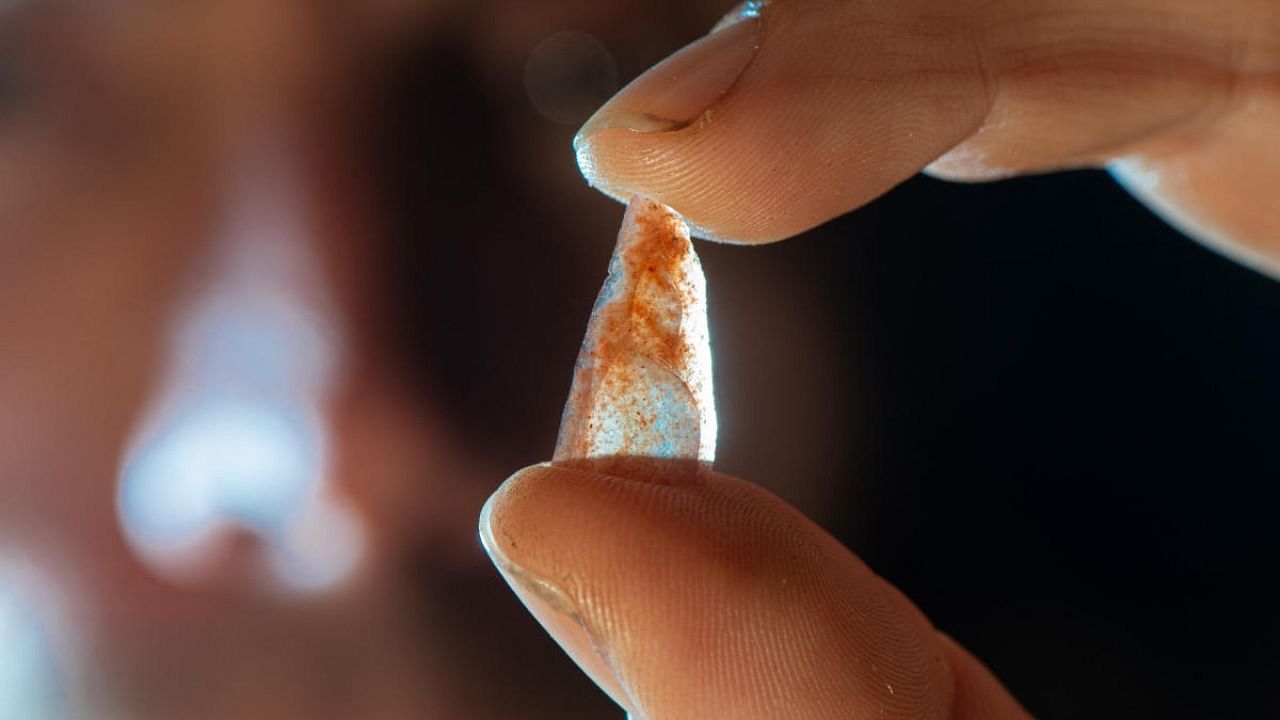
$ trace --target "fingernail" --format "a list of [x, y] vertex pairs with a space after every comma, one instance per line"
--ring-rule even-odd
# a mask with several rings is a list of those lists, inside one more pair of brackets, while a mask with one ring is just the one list
[[580, 153], [585, 140], [602, 129], [624, 128], [639, 132], [663, 132], [686, 127], [701, 116], [732, 87], [755, 55], [759, 46], [759, 16], [762, 2], [745, 2], [719, 22], [710, 33], [679, 51], [643, 74], [624, 88], [593, 115], [575, 136], [574, 144]]
[[511, 560], [505, 545], [514, 546], [516, 541], [509, 537], [499, 538], [493, 525], [494, 508], [501, 500], [503, 489], [499, 489], [485, 504], [480, 517], [480, 535], [482, 546], [513, 592], [539, 623], [591, 679], [619, 705], [631, 713], [637, 712], [638, 708], [620, 679], [609, 658], [609, 652], [599, 633], [594, 631], [569, 594], [554, 581], [538, 576]]

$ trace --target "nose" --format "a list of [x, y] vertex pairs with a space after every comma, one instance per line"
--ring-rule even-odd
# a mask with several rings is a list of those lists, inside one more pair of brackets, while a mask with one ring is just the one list
[[360, 522], [335, 491], [331, 473], [332, 436], [327, 411], [344, 351], [344, 329], [320, 260], [326, 243], [334, 241], [320, 224], [319, 198], [323, 196], [291, 134], [278, 132], [255, 136], [228, 158], [225, 187], [206, 259], [176, 313], [168, 344], [167, 366], [122, 465], [117, 509], [131, 549], [154, 571], [179, 583], [199, 583], [235, 577], [239, 583], [313, 591], [342, 581], [356, 565], [361, 546]]
[[368, 227], [356, 219], [364, 193], [348, 179], [361, 174], [343, 171], [356, 155], [347, 139], [352, 68], [342, 66], [340, 31], [310, 5], [289, 0], [236, 0], [211, 5], [209, 72], [220, 182], [205, 256], [199, 260], [169, 330], [165, 366], [122, 462], [116, 509], [130, 549], [157, 574], [180, 584], [231, 583], [256, 588], [314, 591], [340, 583], [356, 568], [363, 546], [362, 522], [336, 489], [330, 409], [347, 347], [343, 309], [352, 297], [333, 281], [350, 277], [351, 267], [336, 267]]

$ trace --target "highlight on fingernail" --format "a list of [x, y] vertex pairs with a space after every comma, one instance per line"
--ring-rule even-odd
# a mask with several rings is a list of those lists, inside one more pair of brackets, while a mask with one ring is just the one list
[[760, 17], [764, 7], [768, 4], [768, 0], [745, 0], [721, 18], [713, 27], [710, 32], [714, 33], [744, 20], [755, 19]]

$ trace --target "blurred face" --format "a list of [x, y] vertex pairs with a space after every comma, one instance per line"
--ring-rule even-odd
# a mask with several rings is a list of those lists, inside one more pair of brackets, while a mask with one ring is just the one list
[[[0, 358], [0, 426], [3, 508], [52, 502], [65, 495], [56, 484], [99, 471], [119, 443], [155, 361], [163, 323], [169, 319], [173, 298], [207, 244], [237, 180], [253, 175], [237, 165], [253, 153], [277, 152], [308, 195], [306, 146], [320, 124], [305, 122], [307, 94], [318, 89], [304, 29], [313, 19], [287, 16], [286, 7], [271, 3], [214, 4], [10, 2], [0, 6], [0, 80], [0, 285], [5, 288], [0, 324], [5, 351]], [[37, 486], [29, 482], [33, 472], [51, 479]], [[81, 484], [76, 491], [93, 494], [94, 489]]]
[[[345, 283], [360, 271], [354, 261], [328, 274], [328, 257], [373, 237], [358, 211], [366, 192], [354, 178], [358, 149], [346, 142], [359, 45], [373, 40], [358, 7], [326, 8], [292, 2], [50, 2], [0, 2], [0, 488], [0, 600], [0, 628], [42, 626], [43, 643], [54, 680], [0, 673], [0, 692], [71, 683], [130, 716], [174, 716], [168, 702], [187, 696], [221, 714], [252, 713], [259, 699], [213, 690], [201, 701], [188, 686], [197, 678], [221, 688], [203, 664], [229, 659], [267, 643], [322, 657], [326, 651], [294, 640], [308, 630], [275, 622], [269, 599], [276, 589], [314, 586], [316, 561], [304, 552], [345, 536], [343, 573], [350, 573], [361, 544], [360, 519], [332, 500], [334, 411], [343, 385], [345, 315], [359, 305]], [[0, 713], [43, 714], [38, 698]], [[47, 668], [37, 652], [16, 658], [20, 667]], [[318, 529], [301, 521], [298, 506], [330, 523]], [[193, 648], [226, 645], [202, 662]], [[282, 674], [268, 683], [285, 693], [291, 682]], [[414, 693], [396, 692], [399, 702], [413, 703]], [[351, 632], [377, 638], [378, 629]]]
[[[170, 364], [169, 350], [195, 284], [208, 283], [210, 257], [229, 245], [292, 243], [298, 252], [315, 254], [343, 229], [340, 211], [320, 218], [318, 198], [333, 193], [324, 174], [333, 163], [316, 150], [330, 138], [343, 89], [342, 71], [323, 62], [324, 22], [312, 11], [290, 3], [32, 2], [0, 4], [0, 285], [6, 289], [0, 308], [0, 398], [0, 525], [10, 541], [73, 566], [77, 582], [93, 586], [129, 562], [116, 525], [116, 477], [122, 449], [143, 399], [155, 393]], [[243, 216], [248, 196], [264, 197], [283, 221]], [[82, 569], [87, 548], [94, 548], [93, 563]]]
[[[199, 706], [211, 717], [418, 717], [509, 717], [515, 709], [485, 690], [491, 677], [510, 675], [544, 692], [550, 717], [608, 707], [562, 665], [529, 661], [552, 647], [518, 611], [475, 547], [475, 518], [482, 500], [503, 475], [549, 446], [584, 319], [562, 309], [590, 307], [618, 212], [580, 183], [567, 144], [575, 125], [634, 68], [613, 60], [586, 32], [652, 60], [715, 21], [722, 3], [678, 4], [684, 25], [636, 29], [635, 14], [654, 12], [647, 2], [487, 2], [228, 0], [213, 2], [0, 0], [0, 647], [8, 619], [42, 628], [31, 678], [0, 678], [0, 696], [13, 687], [71, 686], [96, 708], [117, 708], [124, 717], [173, 717]], [[586, 62], [587, 96], [564, 98], [521, 85], [535, 55], [552, 76], [565, 61]], [[491, 101], [511, 85], [518, 109]], [[533, 694], [520, 694], [518, 709], [534, 718]], [[580, 33], [545, 45], [539, 43], [567, 28]]]

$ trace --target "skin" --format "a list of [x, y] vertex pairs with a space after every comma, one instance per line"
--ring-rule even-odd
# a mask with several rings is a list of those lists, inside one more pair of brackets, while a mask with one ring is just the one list
[[[1067, 168], [1112, 165], [1134, 193], [1190, 234], [1265, 273], [1280, 269], [1280, 132], [1280, 5], [1264, 0], [1225, 4], [1191, 0], [1057, 0], [1042, 2], [780, 0], [764, 8], [755, 54], [741, 76], [704, 111], [676, 119], [667, 111], [680, 105], [661, 83], [643, 78], [597, 113], [578, 138], [589, 181], [612, 196], [643, 193], [679, 210], [708, 237], [748, 243], [778, 241], [860, 206], [918, 171], [966, 182]], [[489, 549], [519, 596], [596, 682], [637, 718], [1020, 718], [1029, 715], [979, 662], [937, 630], [902, 594], [783, 501], [742, 480], [719, 475], [697, 482], [656, 484], [542, 465], [513, 475], [491, 500], [481, 524]], [[695, 121], [626, 128], [626, 116]]]
[[979, 180], [1125, 161], [1146, 170], [1159, 186], [1139, 196], [1185, 218], [1182, 224], [1203, 240], [1250, 250], [1273, 268], [1280, 258], [1280, 212], [1268, 198], [1279, 176], [1275, 119], [1280, 116], [1280, 10], [1263, 0], [1230, 3], [1072, 0], [1042, 3], [911, 0], [893, 3], [790, 0], [767, 5], [761, 17], [757, 52], [744, 73], [691, 124], [666, 132], [636, 132], [617, 127], [606, 117], [619, 109], [642, 113], [649, 104], [695, 112], [701, 108], [664, 99], [659, 86], [610, 104], [584, 129], [578, 144], [590, 152], [589, 180], [614, 196], [641, 192], [676, 208], [711, 238], [750, 243], [778, 241], [856, 208], [921, 170], [956, 180]]
[[[340, 24], [304, 4], [285, 1], [185, 4], [8, 3], [0, 7], [0, 65], [20, 80], [19, 90], [0, 101], [0, 419], [0, 562], [15, 557], [34, 568], [34, 583], [55, 599], [40, 618], [56, 630], [53, 651], [68, 692], [68, 716], [171, 717], [421, 717], [425, 706], [458, 716], [441, 670], [406, 630], [406, 618], [424, 614], [409, 604], [397, 575], [373, 562], [348, 593], [309, 604], [284, 603], [259, 590], [252, 538], [227, 543], [217, 571], [196, 586], [171, 583], [143, 566], [125, 542], [116, 511], [116, 480], [129, 433], [163, 373], [170, 325], [199, 274], [244, 159], [268, 146], [288, 169], [301, 213], [318, 231], [298, 240], [342, 270], [326, 277], [344, 314], [361, 315], [359, 259], [375, 224], [360, 213], [370, 190], [352, 180], [349, 66], [335, 67], [330, 56], [363, 57], [382, 20], [368, 14]], [[334, 422], [342, 431], [341, 478], [365, 478], [371, 547], [404, 546], [399, 512], [381, 511], [382, 495], [411, 466], [434, 478], [461, 465], [472, 473], [420, 407], [407, 407], [398, 376], [364, 370], [376, 353], [354, 355], [337, 398]], [[314, 667], [330, 663], [345, 670], [324, 684], [352, 700], [340, 711], [317, 688]], [[438, 517], [420, 523], [449, 536], [471, 532], [471, 522], [452, 534]], [[469, 516], [480, 498], [452, 514]]]
[[[258, 150], [264, 137], [278, 141], [319, 234], [306, 240], [331, 261], [338, 302], [357, 328], [377, 310], [359, 262], [378, 233], [350, 135], [369, 49], [429, 27], [439, 11], [479, 7], [479, 2], [314, 3], [290, 0], [189, 3], [58, 3], [0, 2], [4, 48], [40, 70], [34, 102], [5, 105], [0, 156], [0, 538], [56, 577], [82, 645], [70, 648], [91, 680], [90, 705], [132, 717], [320, 717], [339, 712], [314, 685], [317, 658], [335, 671], [319, 677], [329, 691], [342, 679], [354, 717], [482, 717], [474, 704], [450, 701], [457, 659], [411, 645], [402, 618], [421, 619], [421, 605], [397, 601], [394, 559], [422, 527], [460, 559], [472, 546], [470, 488], [423, 485], [423, 478], [497, 477], [490, 465], [450, 446], [450, 421], [408, 406], [376, 339], [360, 337], [340, 409], [341, 475], [358, 488], [371, 535], [370, 583], [327, 604], [277, 604], [240, 593], [233, 577], [216, 592], [173, 586], [145, 571], [126, 547], [114, 514], [114, 483], [122, 447], [157, 375], [177, 296], [199, 266], [238, 158]], [[1273, 2], [1244, 0], [1224, 8], [1208, 2], [875, 3], [791, 0], [767, 8], [758, 55], [742, 81], [714, 104], [714, 121], [655, 136], [613, 129], [587, 139], [598, 159], [596, 184], [617, 194], [642, 191], [675, 206], [715, 237], [746, 242], [775, 241], [854, 208], [920, 169], [964, 180], [1135, 157], [1160, 174], [1169, 207], [1231, 230], [1197, 235], [1275, 258], [1274, 147], [1277, 20]], [[490, 533], [507, 562], [560, 584], [609, 656], [603, 663], [578, 625], [540, 616], [601, 684], [641, 717], [1002, 717], [1021, 713], [979, 663], [936, 632], [908, 601], [796, 511], [744, 481], [717, 475], [700, 485], [667, 487], [535, 467], [512, 478], [490, 505]], [[648, 4], [544, 0], [530, 19], [526, 2], [492, 0], [475, 17], [498, 18], [476, 33], [489, 58], [519, 67], [526, 49], [547, 33], [568, 25], [607, 35], [608, 22], [672, 26]], [[751, 634], [706, 633], [728, 614]], [[404, 500], [425, 495], [434, 501], [425, 511]]]

